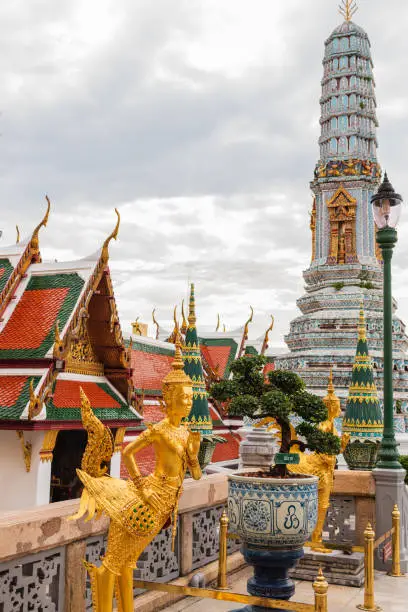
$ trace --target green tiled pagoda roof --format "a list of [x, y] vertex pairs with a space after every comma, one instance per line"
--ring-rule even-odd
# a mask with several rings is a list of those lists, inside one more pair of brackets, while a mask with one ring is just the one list
[[352, 371], [352, 376], [343, 424], [343, 432], [349, 432], [352, 436], [363, 437], [381, 437], [383, 428], [383, 419], [378, 397], [376, 386], [374, 382], [372, 361], [369, 352], [366, 334], [366, 328], [363, 309], [361, 309], [358, 330], [359, 334], [356, 353]]
[[210, 434], [212, 431], [212, 422], [208, 404], [208, 396], [205, 383], [201, 357], [200, 347], [197, 334], [195, 310], [194, 283], [191, 287], [189, 311], [188, 323], [183, 350], [184, 371], [193, 380], [193, 405], [188, 420], [191, 424], [191, 429], [197, 431], [203, 434]]

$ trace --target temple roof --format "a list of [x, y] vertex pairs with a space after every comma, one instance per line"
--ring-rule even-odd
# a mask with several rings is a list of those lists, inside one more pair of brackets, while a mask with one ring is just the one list
[[122, 421], [127, 424], [138, 425], [142, 418], [133, 405], [135, 401], [131, 378], [130, 357], [123, 341], [108, 264], [108, 246], [111, 239], [116, 237], [119, 226], [119, 212], [115, 229], [97, 252], [83, 259], [67, 262], [42, 262], [39, 247], [38, 230], [47, 223], [50, 206], [49, 200], [46, 215], [28, 240], [0, 249], [0, 420], [5, 427], [7, 421], [19, 420], [19, 427], [25, 428], [36, 427], [47, 428], [53, 421], [70, 423], [70, 428], [81, 423], [79, 390], [82, 384], [96, 413], [102, 420], [120, 425]]

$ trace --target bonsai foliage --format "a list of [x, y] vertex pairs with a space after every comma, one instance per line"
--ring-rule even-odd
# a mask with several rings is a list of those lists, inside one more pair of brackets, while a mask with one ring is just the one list
[[[265, 379], [263, 371], [267, 358], [260, 356], [246, 356], [235, 361], [231, 367], [232, 379], [214, 384], [211, 388], [210, 393], [213, 398], [226, 404], [229, 415], [234, 416], [247, 416], [251, 418], [269, 418], [274, 419], [281, 430], [281, 440], [280, 453], [289, 453], [292, 446], [297, 445], [302, 451], [307, 448], [315, 452], [332, 455], [340, 453], [340, 440], [336, 435], [319, 430], [318, 424], [328, 419], [328, 411], [322, 399], [306, 391], [304, 381], [296, 374], [288, 371], [280, 370], [270, 371]], [[292, 438], [290, 418], [293, 414], [302, 417], [302, 422], [296, 427], [296, 431], [306, 442]], [[280, 476], [285, 477], [288, 473], [286, 465], [278, 465], [272, 471]]]

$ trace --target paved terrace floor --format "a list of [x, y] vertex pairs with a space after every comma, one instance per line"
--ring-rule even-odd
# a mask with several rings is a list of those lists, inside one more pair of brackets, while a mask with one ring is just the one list
[[[384, 612], [408, 612], [408, 577], [393, 578], [376, 571], [375, 588], [375, 603], [381, 607]], [[363, 589], [329, 585], [328, 612], [339, 612], [356, 610], [356, 606], [363, 603]], [[166, 608], [166, 612], [223, 612], [241, 608], [244, 604], [236, 604], [228, 602], [220, 602], [213, 600], [193, 598], [187, 598]], [[244, 568], [229, 577], [232, 592], [246, 593], [246, 582], [253, 572], [248, 568]], [[297, 581], [294, 600], [303, 603], [313, 603], [314, 599], [312, 586], [310, 582]]]

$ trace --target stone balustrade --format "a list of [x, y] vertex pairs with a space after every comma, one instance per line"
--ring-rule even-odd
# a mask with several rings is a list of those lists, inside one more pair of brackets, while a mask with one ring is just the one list
[[[55, 612], [83, 612], [91, 609], [90, 588], [82, 562], [84, 558], [98, 563], [106, 542], [108, 519], [69, 521], [68, 517], [77, 512], [78, 500], [72, 500], [13, 513], [0, 514], [0, 609], [4, 612], [13, 612], [20, 609], [20, 604], [30, 602], [30, 609], [38, 611], [45, 609]], [[179, 507], [179, 526], [175, 553], [171, 552], [171, 529], [163, 530], [141, 556], [134, 577], [140, 579], [167, 581], [185, 575], [217, 558], [218, 554], [218, 529], [219, 519], [227, 499], [227, 477], [221, 473], [203, 477], [200, 481], [186, 480]], [[229, 544], [231, 552], [238, 549], [239, 545], [233, 541]]]
[[[91, 522], [67, 520], [78, 510], [78, 499], [13, 513], [0, 514], [0, 605], [1, 612], [13, 612], [20, 609], [47, 610], [55, 612], [83, 612], [91, 610], [90, 587], [82, 562], [84, 558], [97, 563], [104, 551], [108, 522], [106, 518]], [[228, 487], [226, 473], [214, 473], [198, 481], [186, 480], [179, 508], [179, 526], [175, 553], [171, 552], [171, 529], [162, 531], [140, 557], [135, 575], [137, 579], [168, 581], [186, 575], [216, 559], [218, 555], [218, 522], [227, 499]], [[333, 542], [351, 542], [358, 545], [363, 544], [363, 532], [369, 519], [375, 526], [375, 485], [371, 472], [338, 471], [335, 476], [334, 489], [325, 528], [326, 538]], [[229, 552], [239, 549], [238, 542], [229, 541]]]

